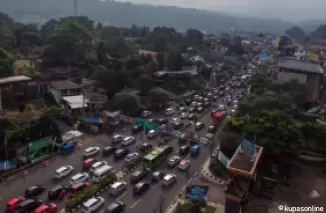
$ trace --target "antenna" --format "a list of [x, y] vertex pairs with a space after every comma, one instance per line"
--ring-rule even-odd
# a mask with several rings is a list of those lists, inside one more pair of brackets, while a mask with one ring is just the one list
[[78, 14], [78, 0], [73, 0], [74, 2], [74, 16], [76, 17]]

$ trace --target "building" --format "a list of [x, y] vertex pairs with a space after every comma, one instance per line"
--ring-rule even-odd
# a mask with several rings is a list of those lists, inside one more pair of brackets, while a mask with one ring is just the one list
[[293, 79], [295, 79], [302, 83], [306, 85], [308, 89], [306, 99], [307, 102], [310, 103], [316, 102], [320, 97], [320, 89], [322, 85], [323, 71], [322, 67], [318, 64], [314, 64], [297, 60], [293, 60], [283, 59], [278, 62], [277, 67], [278, 71], [277, 76], [277, 80], [280, 82], [287, 82]]
[[306, 60], [307, 58], [308, 51], [301, 49], [297, 50], [296, 50], [294, 54], [294, 57], [298, 60]]
[[194, 63], [200, 62], [204, 63], [204, 58], [198, 55], [196, 55], [191, 57], [187, 60], [189, 60]]

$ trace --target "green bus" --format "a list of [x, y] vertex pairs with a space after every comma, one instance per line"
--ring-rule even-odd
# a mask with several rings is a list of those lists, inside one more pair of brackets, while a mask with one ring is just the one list
[[152, 170], [156, 168], [166, 161], [168, 155], [173, 151], [173, 147], [169, 146], [163, 146], [161, 147], [155, 147], [151, 152], [144, 156], [144, 166], [149, 169]]

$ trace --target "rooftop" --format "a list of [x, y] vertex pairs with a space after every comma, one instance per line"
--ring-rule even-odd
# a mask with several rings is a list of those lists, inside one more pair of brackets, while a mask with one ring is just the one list
[[230, 161], [227, 167], [228, 170], [234, 173], [240, 173], [240, 175], [248, 176], [252, 176], [254, 173], [256, 169], [257, 163], [259, 162], [262, 152], [263, 148], [259, 146], [254, 145], [256, 153], [255, 151], [254, 157], [251, 157], [245, 153], [241, 151], [241, 147], [240, 144]]
[[280, 68], [289, 69], [307, 73], [323, 74], [323, 70], [321, 66], [318, 64], [314, 64], [296, 60], [292, 60], [286, 59], [285, 60], [281, 60], [279, 61], [277, 66]]
[[71, 81], [65, 80], [63, 81], [55, 81], [51, 83], [52, 87], [63, 90], [66, 89], [79, 89], [80, 87], [80, 86]]
[[24, 81], [28, 81], [32, 80], [31, 78], [23, 75], [17, 75], [19, 76], [14, 76], [2, 78], [0, 78], [0, 85], [5, 85], [9, 84], [16, 83]]

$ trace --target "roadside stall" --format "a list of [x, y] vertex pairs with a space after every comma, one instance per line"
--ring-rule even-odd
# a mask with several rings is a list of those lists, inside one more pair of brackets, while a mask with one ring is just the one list
[[76, 145], [77, 145], [83, 141], [83, 133], [80, 132], [76, 130], [72, 130], [63, 134], [62, 137], [63, 143], [59, 144], [59, 153], [63, 155], [69, 154], [75, 151], [76, 149]]
[[80, 128], [84, 131], [88, 132], [89, 133], [98, 134], [102, 132], [103, 123], [102, 119], [98, 118], [84, 118], [80, 125]]

